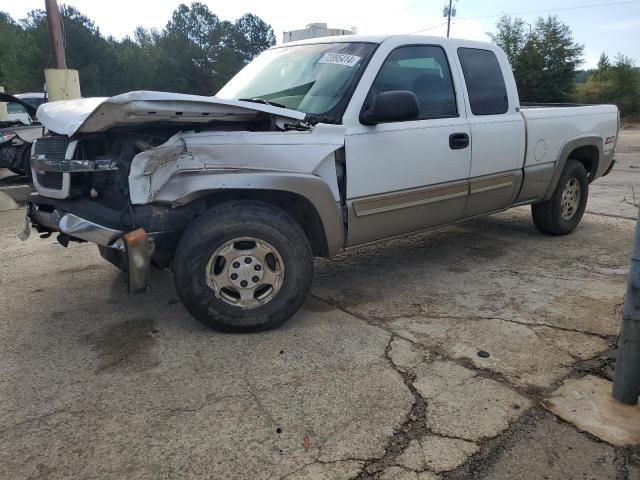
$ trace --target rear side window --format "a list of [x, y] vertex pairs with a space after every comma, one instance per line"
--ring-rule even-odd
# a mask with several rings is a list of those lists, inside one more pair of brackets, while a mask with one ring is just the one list
[[503, 114], [507, 112], [509, 107], [507, 92], [501, 68], [495, 55], [492, 51], [472, 48], [459, 48], [458, 52], [468, 92], [471, 109], [474, 115], [486, 115]]
[[17, 103], [7, 103], [7, 112], [10, 114], [25, 114], [27, 113], [24, 107], [21, 105]]
[[419, 45], [400, 47], [391, 52], [385, 61], [373, 85], [364, 107], [369, 107], [373, 97], [383, 92], [398, 90], [411, 91], [417, 96], [419, 107], [419, 119], [454, 117], [458, 115], [453, 84], [447, 59], [442, 48], [435, 46]]

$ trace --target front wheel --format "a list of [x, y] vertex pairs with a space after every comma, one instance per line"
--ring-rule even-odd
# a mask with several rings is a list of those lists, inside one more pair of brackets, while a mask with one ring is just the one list
[[576, 160], [569, 159], [560, 177], [558, 184], [551, 197], [548, 201], [532, 205], [532, 215], [535, 226], [542, 232], [554, 235], [564, 235], [573, 231], [580, 222], [586, 208], [589, 186], [587, 173], [583, 164]]
[[24, 150], [22, 154], [19, 166], [15, 166], [9, 167], [9, 170], [18, 175], [25, 176], [30, 181], [32, 177], [32, 173], [30, 163], [30, 156], [31, 148], [29, 147]]
[[199, 321], [217, 330], [229, 332], [254, 332], [275, 328], [292, 316], [304, 302], [311, 285], [313, 270], [313, 254], [307, 237], [297, 222], [285, 212], [262, 202], [238, 200], [216, 206], [197, 218], [185, 232], [177, 248], [174, 263], [174, 279], [177, 292], [187, 310]]

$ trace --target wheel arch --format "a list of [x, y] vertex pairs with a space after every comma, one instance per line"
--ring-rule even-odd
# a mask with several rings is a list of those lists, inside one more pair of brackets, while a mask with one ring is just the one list
[[235, 172], [222, 173], [218, 172], [177, 175], [158, 191], [155, 197], [156, 202], [179, 206], [186, 205], [196, 200], [204, 200], [208, 207], [230, 200], [243, 199], [261, 201], [286, 211], [298, 222], [309, 240], [315, 256], [329, 257], [339, 252], [344, 246], [344, 234], [339, 205], [330, 188], [322, 178], [314, 175], [273, 172]]
[[544, 201], [549, 200], [552, 196], [567, 162], [570, 158], [579, 161], [584, 165], [588, 175], [590, 184], [596, 177], [600, 163], [603, 157], [603, 141], [600, 136], [591, 135], [573, 139], [565, 143], [561, 149], [556, 162], [556, 167], [550, 184], [544, 196]]

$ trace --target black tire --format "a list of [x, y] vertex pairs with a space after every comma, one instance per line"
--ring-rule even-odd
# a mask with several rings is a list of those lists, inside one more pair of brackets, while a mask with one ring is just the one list
[[10, 171], [18, 175], [24, 176], [31, 181], [32, 177], [32, 173], [30, 165], [30, 154], [31, 150], [30, 146], [23, 151], [19, 168], [13, 167], [9, 167]]
[[30, 163], [31, 147], [28, 147], [23, 154], [22, 167], [24, 176], [28, 178], [30, 180], [32, 180], [32, 172]]
[[[542, 232], [553, 235], [565, 235], [571, 232], [577, 227], [581, 220], [585, 210], [588, 198], [588, 193], [589, 185], [587, 173], [583, 164], [578, 161], [570, 158], [567, 162], [556, 187], [551, 197], [548, 201], [534, 204], [532, 206], [532, 215], [535, 226]], [[573, 210], [570, 218], [565, 218], [562, 213], [563, 205], [563, 193], [568, 183], [572, 178], [579, 184], [579, 200], [577, 206]]]
[[[276, 328], [296, 313], [306, 299], [311, 286], [313, 271], [313, 253], [305, 233], [296, 221], [287, 213], [266, 203], [246, 200], [235, 200], [215, 206], [199, 217], [187, 228], [178, 245], [174, 260], [174, 281], [177, 292], [185, 307], [197, 320], [214, 329], [226, 332], [256, 332]], [[249, 309], [231, 305], [220, 297], [207, 283], [207, 266], [212, 255], [227, 242], [242, 237], [252, 237], [267, 242], [277, 250], [284, 265], [284, 276], [279, 289], [270, 300], [263, 304]]]

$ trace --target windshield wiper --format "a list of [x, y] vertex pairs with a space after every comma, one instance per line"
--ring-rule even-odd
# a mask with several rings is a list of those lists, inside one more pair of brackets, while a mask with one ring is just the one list
[[259, 98], [241, 98], [237, 100], [243, 101], [262, 104], [282, 108], [287, 108], [285, 105], [267, 100]]
[[336, 119], [333, 117], [325, 115], [309, 114], [306, 115], [305, 121], [309, 124], [313, 126], [319, 123], [323, 123], [332, 124], [336, 122]]

